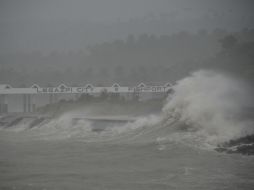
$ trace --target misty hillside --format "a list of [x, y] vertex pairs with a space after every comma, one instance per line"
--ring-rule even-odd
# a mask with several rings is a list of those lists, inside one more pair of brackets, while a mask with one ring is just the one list
[[207, 68], [224, 70], [235, 73], [253, 80], [254, 64], [253, 65], [254, 45], [254, 29], [245, 29], [236, 33], [229, 33], [221, 29], [217, 29], [212, 32], [201, 30], [195, 33], [184, 31], [169, 35], [164, 35], [158, 36], [154, 35], [142, 34], [137, 36], [133, 35], [129, 35], [123, 40], [118, 39], [90, 46], [84, 51], [71, 51], [63, 52], [53, 51], [48, 54], [44, 54], [38, 51], [27, 53], [1, 54], [0, 59], [0, 82], [20, 86], [35, 83], [43, 85], [55, 85], [64, 82], [70, 85], [81, 85], [89, 82], [103, 84], [115, 82], [133, 84], [140, 82], [172, 82], [184, 76], [194, 70]]

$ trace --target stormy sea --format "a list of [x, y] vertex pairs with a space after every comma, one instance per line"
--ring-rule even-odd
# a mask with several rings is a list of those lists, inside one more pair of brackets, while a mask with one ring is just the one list
[[135, 109], [127, 113], [124, 106], [119, 105], [113, 112], [110, 105], [95, 105], [76, 111], [67, 111], [52, 118], [41, 115], [34, 117], [22, 117], [17, 114], [1, 116], [0, 123], [1, 127], [0, 134], [0, 189], [53, 190], [71, 189], [102, 190], [167, 190], [171, 189], [192, 190], [247, 189], [251, 190], [254, 186], [254, 124], [253, 93], [250, 87], [243, 82], [230, 76], [208, 71], [198, 71], [176, 83], [173, 88], [173, 93], [168, 96], [160, 110], [153, 113], [139, 114], [135, 113]]

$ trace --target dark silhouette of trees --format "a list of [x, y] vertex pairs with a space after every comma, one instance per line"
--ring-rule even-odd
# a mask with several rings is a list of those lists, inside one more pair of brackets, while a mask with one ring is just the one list
[[216, 29], [212, 32], [202, 29], [195, 33], [186, 31], [179, 32], [174, 34], [157, 36], [151, 34], [129, 35], [124, 39], [119, 39], [98, 44], [91, 46], [84, 51], [70, 52], [63, 52], [53, 51], [47, 55], [44, 55], [39, 52], [33, 52], [29, 54], [19, 53], [7, 55], [0, 55], [0, 79], [2, 83], [18, 84], [29, 83], [37, 83], [43, 86], [50, 82], [60, 83], [64, 82], [80, 84], [95, 83], [111, 83], [116, 82], [120, 83], [137, 84], [140, 82], [170, 82], [181, 78], [191, 71], [202, 68], [211, 68], [235, 70], [244, 73], [253, 73], [253, 61], [254, 50], [253, 46], [254, 38], [254, 29], [243, 29], [242, 31], [232, 34], [222, 29]]
[[224, 49], [230, 49], [234, 47], [237, 43], [237, 40], [235, 36], [231, 35], [228, 35], [226, 36], [220, 40], [221, 44]]

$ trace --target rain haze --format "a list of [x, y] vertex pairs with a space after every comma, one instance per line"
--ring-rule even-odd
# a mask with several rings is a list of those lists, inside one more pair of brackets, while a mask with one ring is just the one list
[[254, 0], [100, 0], [0, 0], [0, 171], [0, 189], [48, 189], [125, 190], [208, 189], [235, 189], [252, 190], [254, 183], [254, 89]]
[[126, 1], [122, 0], [76, 0], [70, 1], [66, 0], [40, 1], [36, 0], [34, 1], [30, 0], [16, 1], [13, 0], [7, 1], [2, 0], [1, 3], [0, 23], [1, 21], [1, 52], [24, 51], [30, 51], [38, 50], [48, 52], [52, 50], [73, 50], [84, 49], [87, 45], [91, 45], [95, 43], [120, 38], [124, 38], [129, 34], [151, 33], [159, 35], [164, 34], [171, 34], [180, 30], [195, 31], [202, 29], [207, 29], [212, 30], [216, 28], [223, 28], [231, 31], [235, 31], [241, 28], [252, 27], [253, 23], [253, 2], [250, 0], [239, 1], [235, 0], [228, 0], [222, 1], [216, 0], [212, 1], [206, 0], [192, 0], [188, 1], [180, 0], [160, 0], [156, 1], [148, 0], [130, 0]]

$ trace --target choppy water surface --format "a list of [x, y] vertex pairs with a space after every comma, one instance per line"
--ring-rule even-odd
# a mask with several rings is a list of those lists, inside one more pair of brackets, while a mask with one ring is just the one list
[[254, 189], [254, 156], [245, 156], [239, 153], [233, 154], [220, 153], [214, 150], [222, 143], [249, 135], [253, 135], [254, 129], [252, 112], [245, 108], [250, 105], [250, 98], [243, 87], [226, 77], [210, 73], [200, 72], [179, 82], [174, 88], [175, 94], [169, 97], [161, 113], [154, 115], [139, 117], [133, 122], [97, 122], [82, 120], [74, 122], [70, 113], [63, 114], [57, 118], [41, 120], [10, 118], [1, 118], [0, 137], [0, 189], [50, 189], [123, 190], [132, 190], [197, 189], [231, 189]]
[[32, 140], [12, 134], [1, 134], [0, 152], [1, 150], [0, 163], [1, 174], [0, 172], [1, 189], [118, 189], [159, 189], [253, 189], [254, 183], [254, 157], [247, 156], [223, 154], [213, 151], [203, 150], [180, 144], [172, 143], [164, 145], [157, 143], [139, 144], [127, 143], [108, 143], [104, 142], [96, 143], [88, 143], [71, 139], [65, 140], [40, 141]]

